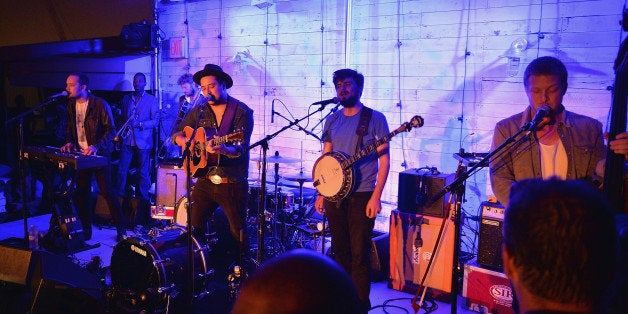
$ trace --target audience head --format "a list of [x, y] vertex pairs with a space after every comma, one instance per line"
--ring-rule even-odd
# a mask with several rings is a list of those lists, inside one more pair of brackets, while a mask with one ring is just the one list
[[296, 249], [268, 261], [262, 265], [245, 283], [234, 305], [232, 314], [252, 313], [250, 312], [261, 313], [354, 313], [358, 312], [359, 301], [356, 289], [349, 275], [337, 264], [331, 259], [319, 253], [304, 249]]
[[617, 237], [613, 213], [604, 196], [589, 184], [583, 181], [550, 179], [551, 180], [529, 179], [516, 182], [511, 189], [509, 205], [505, 213], [503, 233], [504, 237], [503, 248], [504, 270], [512, 282], [522, 311], [544, 309], [570, 311], [590, 311], [598, 307], [614, 275], [617, 255]]

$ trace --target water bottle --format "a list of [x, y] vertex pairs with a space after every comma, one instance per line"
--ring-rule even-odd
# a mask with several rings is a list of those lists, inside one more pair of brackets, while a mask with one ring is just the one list
[[31, 225], [28, 235], [29, 241], [29, 248], [34, 250], [35, 249], [39, 249], [38, 240], [39, 235], [37, 230], [35, 226], [33, 225]]

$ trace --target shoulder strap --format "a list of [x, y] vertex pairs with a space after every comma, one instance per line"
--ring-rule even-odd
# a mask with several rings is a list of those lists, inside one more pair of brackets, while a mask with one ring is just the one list
[[367, 133], [370, 122], [372, 115], [373, 110], [372, 109], [367, 107], [363, 107], [360, 114], [360, 120], [358, 126], [356, 130], [356, 134], [358, 135], [358, 140], [356, 143], [356, 148], [354, 153], [358, 152], [362, 146], [363, 136]]
[[228, 134], [231, 128], [234, 118], [237, 105], [237, 104], [230, 96], [227, 102], [226, 109], [223, 115], [220, 128], [219, 127], [218, 134], [219, 136], [223, 136]]

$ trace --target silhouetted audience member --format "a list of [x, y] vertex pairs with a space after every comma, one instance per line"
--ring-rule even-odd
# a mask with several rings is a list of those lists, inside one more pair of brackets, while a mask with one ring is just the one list
[[340, 313], [344, 314], [360, 312], [360, 305], [357, 291], [349, 275], [336, 263], [332, 259], [310, 250], [302, 249], [295, 249], [268, 261], [257, 270], [244, 285], [234, 305], [232, 314], [255, 313], [261, 314], [268, 313], [278, 314], [285, 313]]
[[504, 271], [512, 283], [521, 313], [555, 313], [559, 312], [588, 313], [605, 313], [604, 299], [615, 273], [617, 262], [617, 236], [613, 212], [603, 195], [586, 182], [571, 180], [564, 181], [554, 178], [548, 180], [536, 179], [527, 179], [514, 183], [510, 193], [510, 202], [505, 214], [503, 233], [504, 237], [503, 248]]

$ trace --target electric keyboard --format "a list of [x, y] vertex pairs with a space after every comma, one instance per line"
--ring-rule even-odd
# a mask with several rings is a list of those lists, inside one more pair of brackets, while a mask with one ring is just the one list
[[76, 170], [81, 170], [105, 166], [109, 164], [108, 158], [103, 156], [85, 155], [78, 152], [62, 152], [58, 147], [44, 146], [29, 146], [24, 148], [23, 155], [24, 159], [44, 161], [58, 164], [60, 168], [64, 168], [69, 167]]

